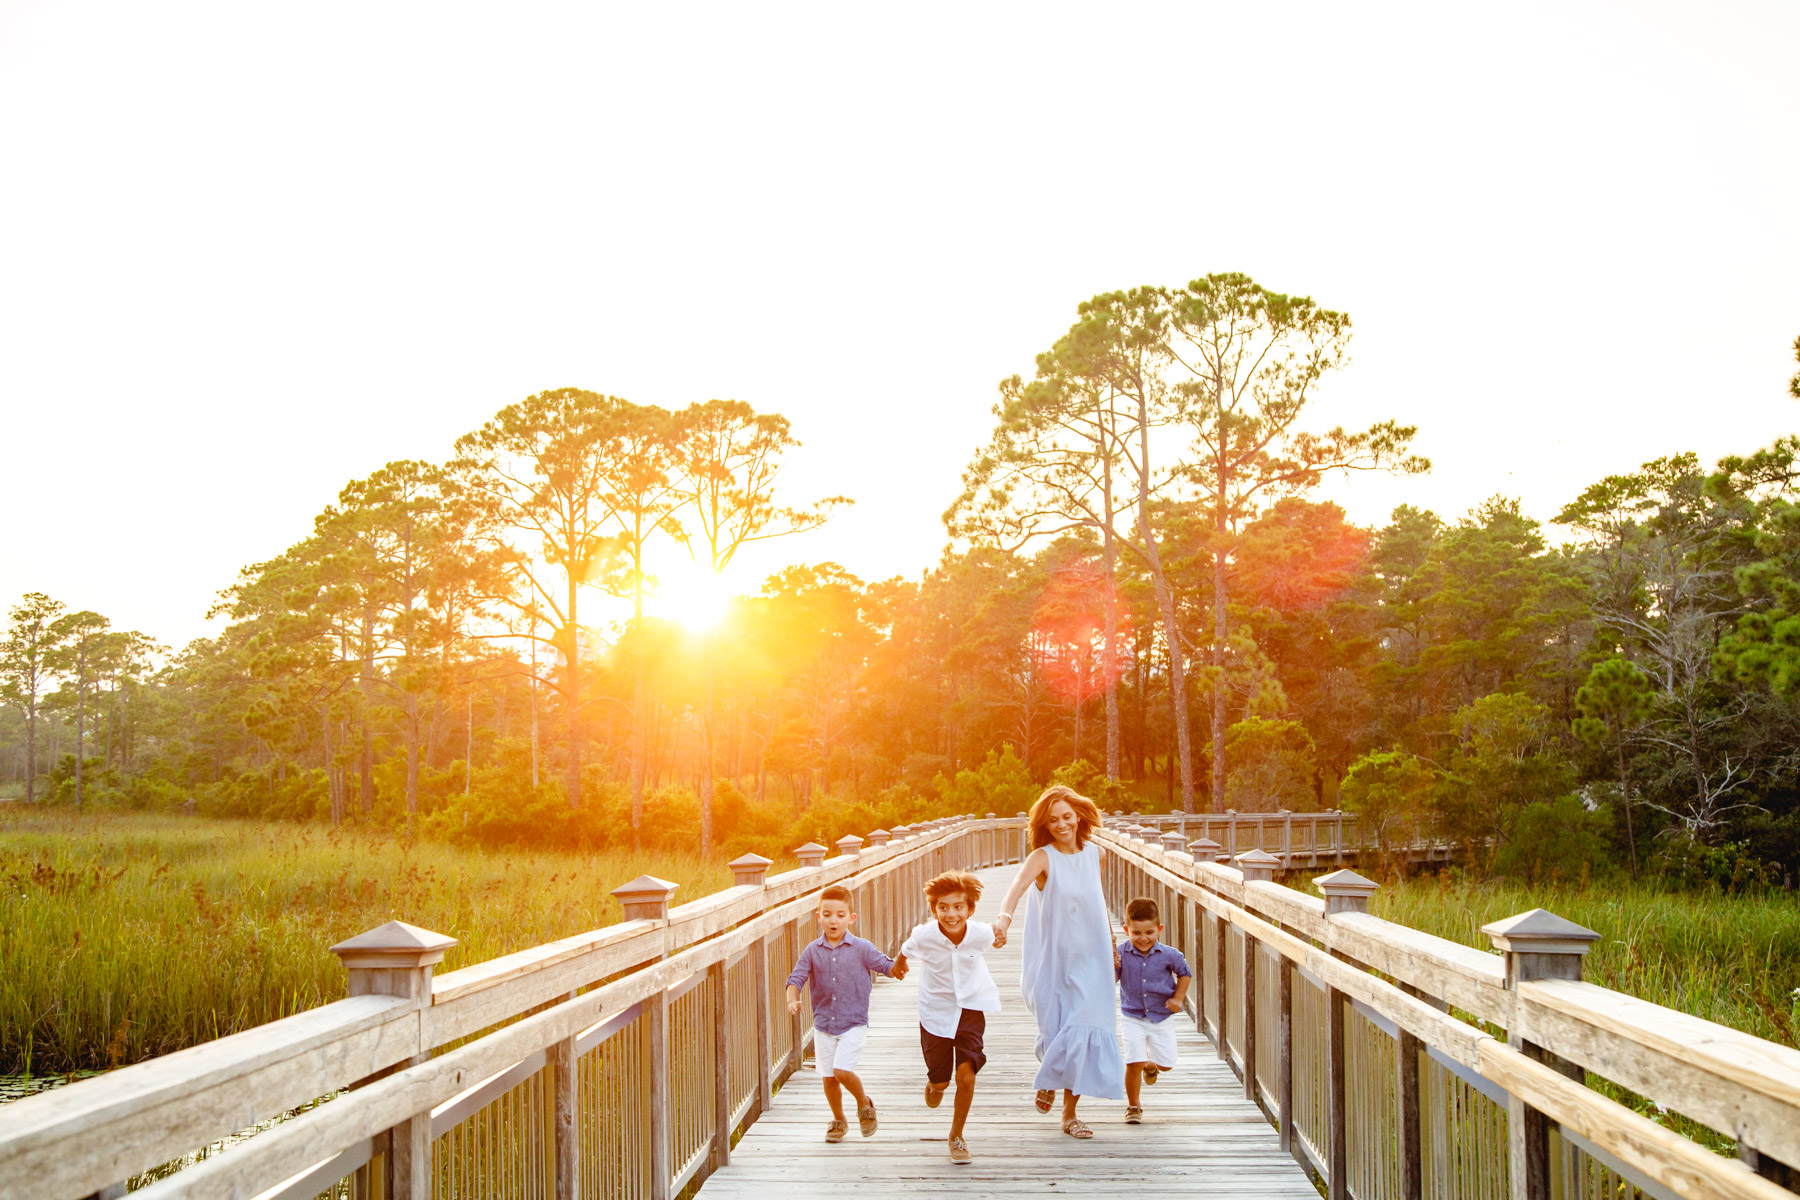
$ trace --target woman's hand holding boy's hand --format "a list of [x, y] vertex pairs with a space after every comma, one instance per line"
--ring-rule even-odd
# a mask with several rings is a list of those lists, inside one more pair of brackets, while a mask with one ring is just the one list
[[1007, 930], [1012, 920], [1012, 915], [1005, 913], [1001, 913], [994, 924], [993, 944], [994, 948], [1003, 948], [1007, 941]]

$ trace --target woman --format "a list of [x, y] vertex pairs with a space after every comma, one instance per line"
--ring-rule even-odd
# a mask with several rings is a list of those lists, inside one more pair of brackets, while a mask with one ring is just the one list
[[1021, 986], [1025, 1002], [1038, 1021], [1036, 1103], [1039, 1112], [1050, 1112], [1057, 1088], [1064, 1091], [1062, 1129], [1073, 1138], [1090, 1139], [1093, 1131], [1076, 1116], [1081, 1095], [1123, 1099], [1124, 1067], [1116, 1036], [1115, 950], [1101, 886], [1101, 848], [1087, 841], [1101, 819], [1093, 803], [1068, 787], [1052, 786], [1034, 802], [1029, 819], [1033, 849], [1023, 863], [1002, 904], [996, 927], [995, 945], [1002, 945], [1021, 897], [1029, 893]]

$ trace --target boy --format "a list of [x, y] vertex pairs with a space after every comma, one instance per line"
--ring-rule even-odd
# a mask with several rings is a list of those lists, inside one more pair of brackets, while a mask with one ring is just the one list
[[847, 1088], [857, 1102], [860, 1132], [865, 1139], [877, 1132], [877, 1112], [854, 1071], [866, 1043], [872, 971], [900, 978], [906, 972], [871, 943], [848, 932], [855, 921], [849, 889], [834, 884], [821, 891], [816, 916], [823, 934], [803, 949], [786, 983], [787, 1011], [796, 1015], [800, 1008], [800, 989], [810, 981], [813, 1010], [815, 1064], [833, 1115], [824, 1138], [829, 1144], [843, 1141], [847, 1131], [841, 1093]]
[[1159, 1072], [1173, 1069], [1176, 1059], [1176, 1035], [1166, 1019], [1182, 1010], [1191, 979], [1190, 968], [1180, 951], [1158, 940], [1164, 929], [1155, 900], [1137, 897], [1128, 903], [1123, 927], [1128, 939], [1118, 946], [1118, 971], [1126, 1065], [1127, 1123], [1141, 1124], [1143, 1111], [1140, 1102], [1141, 1083], [1155, 1084]]
[[953, 1078], [956, 1088], [948, 1148], [951, 1163], [966, 1166], [972, 1159], [962, 1132], [972, 1103], [975, 1076], [986, 1062], [983, 1044], [986, 1014], [1002, 1011], [998, 992], [982, 955], [996, 944], [992, 926], [968, 919], [983, 889], [974, 875], [950, 871], [932, 878], [924, 889], [934, 920], [918, 925], [903, 944], [895, 969], [903, 973], [915, 959], [923, 972], [918, 986], [921, 1043], [928, 1079], [924, 1095], [926, 1106], [936, 1109]]

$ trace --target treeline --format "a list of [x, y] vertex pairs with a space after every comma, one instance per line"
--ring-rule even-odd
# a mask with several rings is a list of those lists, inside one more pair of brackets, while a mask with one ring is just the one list
[[226, 630], [163, 660], [153, 643], [33, 595], [12, 612], [0, 724], [0, 774], [33, 798], [401, 825], [456, 841], [761, 849], [955, 811], [1017, 811], [1049, 777], [1071, 781], [1115, 807], [1353, 809], [1392, 844], [1429, 830], [1467, 839], [1471, 862], [1511, 874], [1620, 870], [1737, 885], [1793, 882], [1800, 869], [1800, 531], [1795, 438], [1708, 468], [1686, 453], [1595, 483], [1557, 512], [1558, 545], [1512, 500], [1497, 498], [1452, 521], [1403, 505], [1381, 529], [1362, 529], [1308, 494], [1333, 471], [1424, 471], [1402, 424], [1312, 433], [1302, 424], [1317, 385], [1345, 363], [1349, 318], [1233, 274], [1094, 297], [1035, 367], [1002, 383], [992, 439], [975, 453], [945, 518], [952, 545], [922, 576], [865, 583], [831, 562], [786, 568], [703, 631], [645, 615], [652, 546], [665, 541], [716, 574], [748, 543], [807, 531], [845, 500], [787, 508], [775, 485], [794, 440], [784, 419], [723, 400], [671, 412], [571, 388], [530, 397], [459, 441], [449, 463], [398, 462], [348, 486], [295, 547], [246, 569], [219, 602]]

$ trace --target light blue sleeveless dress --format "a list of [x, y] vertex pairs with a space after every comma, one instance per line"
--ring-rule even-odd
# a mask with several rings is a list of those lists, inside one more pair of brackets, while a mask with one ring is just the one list
[[1024, 1001], [1038, 1023], [1036, 1053], [1040, 1063], [1034, 1086], [1037, 1090], [1066, 1089], [1082, 1096], [1123, 1099], [1124, 1065], [1117, 1035], [1117, 1006], [1113, 963], [1114, 943], [1102, 893], [1097, 845], [1090, 843], [1073, 856], [1047, 846], [1047, 879], [1041, 893], [1035, 885], [1027, 890], [1021, 985]]

